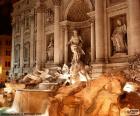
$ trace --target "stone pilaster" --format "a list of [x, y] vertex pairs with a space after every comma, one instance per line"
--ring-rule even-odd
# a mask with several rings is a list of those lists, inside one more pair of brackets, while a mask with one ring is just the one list
[[14, 39], [15, 32], [15, 28], [13, 24], [12, 37], [12, 45], [11, 58], [11, 67], [10, 74], [12, 74], [13, 76], [14, 71], [13, 73], [14, 69], [14, 61], [15, 57], [14, 55], [15, 53], [14, 52], [15, 48], [14, 50], [15, 42], [14, 43], [15, 37]]
[[95, 51], [95, 24], [93, 20], [91, 23], [91, 63], [95, 62], [95, 54], [96, 56]]
[[129, 34], [128, 41], [128, 54], [130, 55], [134, 55], [136, 53], [140, 53], [140, 11], [139, 13], [140, 9], [140, 0], [127, 0], [128, 4], [129, 17], [128, 34]]
[[24, 43], [24, 39], [23, 41], [24, 37], [24, 17], [22, 15], [20, 23], [21, 25], [19, 26], [21, 26], [20, 30], [21, 28], [20, 33], [20, 40], [21, 38], [20, 43], [20, 75], [22, 75], [23, 67], [24, 65], [23, 52], [24, 47], [23, 49]]
[[60, 38], [61, 40], [60, 35], [60, 23], [59, 25], [60, 17], [60, 0], [53, 0], [54, 6], [54, 63], [56, 64], [60, 64], [61, 60], [60, 57], [61, 59], [60, 54], [61, 56], [61, 52], [60, 50], [61, 48], [60, 49], [61, 45], [59, 45], [63, 43], [60, 43]]
[[40, 6], [38, 6], [37, 11], [37, 31], [36, 46], [36, 67], [37, 69], [41, 69], [43, 65], [43, 51], [45, 50], [42, 50], [46, 48], [43, 47], [44, 35], [44, 26], [45, 28], [44, 24], [45, 26], [44, 21], [45, 9], [45, 5], [44, 7], [43, 3], [40, 3]]
[[64, 39], [64, 63], [67, 64], [68, 62], [68, 27], [66, 25], [64, 28], [64, 36], [65, 34]]
[[35, 17], [34, 12], [33, 10], [32, 13], [30, 17], [31, 19], [31, 27], [30, 40], [30, 68], [34, 67], [33, 66], [34, 60], [33, 62], [34, 58], [33, 60], [34, 55], [33, 57], [34, 51], [34, 47], [33, 49], [34, 43], [34, 20], [35, 22], [34, 18], [35, 20], [34, 15]]
[[104, 4], [103, 0], [95, 0], [95, 24], [96, 30], [95, 28], [96, 35], [95, 33], [96, 39], [96, 63], [103, 63], [105, 58], [105, 54], [104, 39]]

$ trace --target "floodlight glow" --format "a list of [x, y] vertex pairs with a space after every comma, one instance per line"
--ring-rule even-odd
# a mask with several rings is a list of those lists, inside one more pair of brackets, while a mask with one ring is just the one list
[[2, 74], [2, 66], [0, 64], [0, 74]]
[[8, 93], [12, 93], [12, 88], [4, 88], [4, 91]]
[[15, 108], [12, 107], [12, 108], [7, 109], [6, 112], [9, 113], [16, 113], [17, 112]]
[[137, 89], [137, 85], [135, 85], [135, 84], [131, 82], [127, 82], [124, 87], [123, 90], [124, 91], [125, 91], [129, 93], [131, 92], [135, 92]]

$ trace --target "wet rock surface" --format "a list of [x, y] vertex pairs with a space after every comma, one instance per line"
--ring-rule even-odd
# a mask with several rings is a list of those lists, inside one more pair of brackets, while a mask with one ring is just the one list
[[75, 84], [68, 87], [63, 88], [63, 87], [59, 89], [56, 95], [52, 101], [50, 105], [50, 107], [49, 112], [50, 116], [75, 116], [73, 115], [80, 116], [108, 116], [110, 115], [115, 116], [119, 116], [120, 112], [119, 104], [118, 99], [119, 97], [122, 93], [122, 88], [125, 82], [124, 80], [120, 79], [119, 80], [120, 76], [109, 77], [104, 75], [95, 80], [91, 80], [90, 82], [84, 83], [75, 83]]
[[[14, 101], [12, 107], [16, 112], [37, 113], [41, 113], [45, 116], [127, 116], [127, 113], [130, 109], [135, 108], [140, 109], [140, 103], [135, 101], [140, 101], [140, 87], [136, 79], [131, 79], [132, 73], [131, 75], [132, 68], [130, 68], [130, 74], [128, 75], [129, 70], [127, 69], [123, 71], [112, 71], [108, 73], [105, 73], [99, 76], [95, 79], [92, 75], [91, 67], [85, 65], [81, 62], [73, 64], [70, 68], [66, 65], [62, 67], [53, 67], [50, 69], [44, 69], [43, 71], [35, 70], [32, 74], [28, 74], [22, 78], [17, 81], [25, 85], [24, 89], [17, 90], [15, 96]], [[129, 86], [124, 91], [124, 85], [125, 87], [127, 83]]]

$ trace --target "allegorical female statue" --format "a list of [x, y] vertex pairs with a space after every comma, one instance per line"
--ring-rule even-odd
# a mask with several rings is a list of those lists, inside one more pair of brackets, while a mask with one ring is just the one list
[[49, 42], [48, 49], [47, 54], [48, 52], [48, 60], [51, 61], [53, 60], [54, 56], [54, 41], [52, 37], [51, 37]]
[[79, 37], [76, 30], [74, 30], [73, 33], [73, 35], [68, 43], [69, 45], [70, 43], [71, 50], [73, 54], [72, 64], [73, 63], [78, 63], [80, 61], [81, 55], [85, 54], [83, 50], [82, 49], [82, 44], [83, 42], [80, 35]]
[[125, 36], [127, 32], [126, 25], [124, 24], [122, 24], [121, 20], [118, 19], [116, 23], [117, 23], [117, 25], [114, 30], [111, 37], [112, 43], [113, 41], [114, 51], [116, 53], [126, 53], [127, 49], [126, 37]]

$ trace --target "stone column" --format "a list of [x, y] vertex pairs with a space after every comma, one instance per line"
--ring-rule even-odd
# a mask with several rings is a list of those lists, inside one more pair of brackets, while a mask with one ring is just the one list
[[91, 63], [95, 62], [95, 54], [96, 56], [95, 51], [95, 28], [94, 21], [92, 21], [91, 24]]
[[61, 55], [60, 50], [60, 45], [61, 47], [60, 43], [61, 45], [60, 40], [60, 23], [59, 25], [60, 17], [60, 0], [53, 0], [54, 6], [54, 64], [60, 64], [60, 53]]
[[24, 43], [24, 39], [23, 41], [24, 37], [24, 17], [22, 16], [21, 20], [20, 24], [21, 23], [20, 27], [21, 25], [20, 35], [21, 33], [20, 40], [20, 74], [21, 76], [23, 72], [24, 60], [23, 55]]
[[128, 6], [129, 16], [128, 31], [129, 29], [128, 36], [129, 34], [128, 39], [128, 54], [130, 55], [134, 55], [136, 53], [140, 53], [140, 11], [139, 13], [140, 9], [140, 0], [128, 0]]
[[15, 25], [13, 25], [13, 26], [12, 30], [13, 28], [12, 33], [12, 45], [11, 58], [11, 66], [10, 75], [11, 73], [13, 77], [13, 75], [14, 71], [13, 73], [14, 69], [14, 58], [15, 60], [14, 51], [15, 50], [14, 48], [15, 44], [14, 41], [15, 37], [14, 39], [15, 31]]
[[95, 24], [96, 30], [95, 28], [96, 35], [95, 33], [96, 39], [96, 63], [103, 63], [105, 58], [105, 54], [104, 39], [104, 4], [103, 0], [95, 0]]
[[64, 63], [67, 64], [68, 62], [68, 27], [66, 26], [64, 27], [65, 31], [64, 29], [65, 33], [63, 34], [65, 35], [64, 40]]
[[42, 59], [44, 58], [42, 58], [43, 56], [42, 57], [43, 53], [42, 51], [46, 48], [43, 48], [44, 32], [44, 17], [45, 7], [42, 2], [41, 4], [40, 2], [40, 4], [37, 9], [37, 31], [36, 46], [36, 68], [40, 70], [41, 70], [43, 63]]
[[34, 41], [34, 18], [35, 20], [34, 15], [34, 11], [32, 11], [32, 13], [30, 17], [31, 21], [31, 27], [30, 40], [30, 68], [34, 67], [33, 66], [34, 60], [33, 62], [34, 58], [33, 60], [34, 55], [33, 57], [34, 51], [34, 47], [33, 49]]

